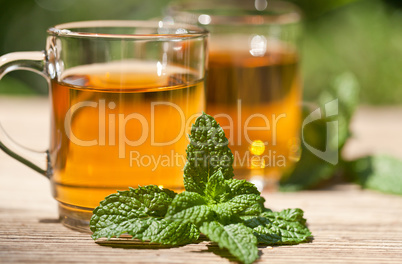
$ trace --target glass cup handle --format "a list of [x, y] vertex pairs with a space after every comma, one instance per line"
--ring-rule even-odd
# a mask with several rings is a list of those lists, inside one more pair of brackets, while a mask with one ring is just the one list
[[[0, 148], [7, 154], [43, 175], [49, 178], [51, 174], [51, 169], [49, 157], [49, 151], [41, 152], [28, 149], [18, 144], [8, 135], [0, 124]], [[0, 79], [9, 72], [16, 70], [28, 70], [39, 74], [46, 78], [49, 84], [50, 78], [46, 71], [46, 54], [42, 50], [37, 52], [16, 52], [7, 54], [0, 57]]]

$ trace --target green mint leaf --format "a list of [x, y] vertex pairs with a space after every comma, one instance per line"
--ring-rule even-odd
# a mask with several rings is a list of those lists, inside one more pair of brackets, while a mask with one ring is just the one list
[[246, 216], [248, 217], [243, 217], [245, 225], [253, 229], [254, 233], [257, 238], [259, 243], [267, 244], [271, 245], [276, 244], [295, 244], [303, 242], [307, 240], [311, 235], [311, 233], [306, 226], [303, 225], [299, 222], [293, 222], [285, 220], [271, 220], [265, 217], [258, 217]]
[[254, 262], [258, 257], [257, 238], [253, 235], [253, 230], [240, 223], [236, 223], [227, 225], [223, 225], [217, 221], [213, 221], [209, 222], [205, 222], [200, 228], [200, 231], [208, 237], [212, 241], [216, 242], [220, 248], [225, 248], [234, 256], [240, 261], [246, 264]]
[[245, 225], [248, 227], [252, 228], [253, 232], [257, 239], [258, 243], [261, 243], [270, 245], [279, 244], [282, 240], [282, 236], [280, 232], [276, 232], [279, 230], [272, 230], [271, 225], [272, 227], [272, 224], [269, 219], [265, 218], [266, 217], [254, 216], [245, 216], [240, 218], [244, 219], [243, 220]]
[[144, 219], [135, 218], [119, 221], [119, 223], [110, 223], [106, 226], [100, 228], [93, 234], [92, 238], [97, 239], [103, 237], [111, 238], [112, 237], [118, 237], [122, 234], [126, 233], [135, 238], [145, 241], [153, 242], [173, 246], [182, 245], [194, 242], [199, 238], [199, 230], [193, 224], [183, 224], [176, 222], [166, 221], [165, 219], [152, 217], [148, 217]]
[[260, 195], [260, 193], [254, 184], [251, 183], [245, 180], [231, 179], [225, 181], [228, 186], [232, 197], [233, 197], [237, 195], [244, 194], [253, 194]]
[[228, 146], [228, 141], [223, 130], [213, 117], [212, 117], [204, 113], [199, 117], [198, 117], [191, 129], [190, 142], [186, 150], [187, 156], [187, 162], [184, 169], [184, 183], [186, 191], [195, 192], [203, 195], [208, 181], [213, 174], [214, 174], [220, 169], [225, 179], [229, 179], [233, 178], [233, 170], [232, 166], [234, 158], [232, 153]]
[[222, 222], [232, 221], [233, 215], [241, 216], [246, 215], [257, 215], [261, 213], [264, 208], [265, 199], [259, 195], [260, 193], [255, 186], [255, 185], [245, 180], [230, 179], [225, 181], [228, 191], [226, 195], [224, 200], [217, 204], [213, 205], [213, 208]]
[[105, 198], [93, 212], [93, 215], [90, 221], [90, 228], [93, 233], [92, 238], [97, 239], [103, 237], [109, 238], [114, 237], [118, 237], [123, 234], [127, 233], [138, 239], [170, 245], [179, 245], [189, 243], [198, 239], [199, 233], [195, 226], [191, 224], [183, 224], [175, 222], [170, 222], [163, 219], [176, 194], [169, 190], [159, 188], [153, 185], [141, 187], [127, 191], [120, 191]]
[[[245, 180], [229, 179], [231, 180], [226, 180], [227, 185], [228, 185], [230, 190], [228, 198], [228, 202], [232, 204], [239, 204], [233, 206], [238, 209], [237, 214], [242, 215], [249, 215], [258, 214], [264, 209], [264, 205], [265, 199], [261, 196], [258, 190], [255, 185]], [[245, 209], [241, 209], [242, 206]], [[240, 202], [237, 202], [238, 199]]]
[[266, 217], [272, 220], [277, 219], [290, 221], [294, 222], [298, 222], [304, 225], [306, 224], [306, 220], [303, 216], [304, 214], [303, 210], [299, 209], [300, 208], [297, 208], [293, 209], [286, 209], [279, 212], [274, 212], [269, 209], [264, 209], [264, 212], [260, 215]]
[[228, 195], [229, 195], [228, 191], [230, 191], [229, 187], [225, 181], [225, 179], [221, 171], [222, 170], [219, 170], [213, 174], [210, 178], [206, 185], [205, 194], [206, 198], [212, 201], [219, 202], [226, 200]]
[[264, 200], [256, 188], [250, 183], [243, 180], [234, 180], [236, 179], [225, 180], [220, 170], [213, 175], [207, 183], [204, 196], [194, 192], [190, 192], [186, 191], [176, 196], [169, 208], [166, 217], [171, 220], [178, 221], [182, 223], [192, 223], [199, 226], [204, 222], [214, 220], [214, 219], [226, 224], [235, 221], [239, 216], [246, 215], [257, 215], [262, 213]]
[[263, 198], [260, 196], [255, 194], [241, 194], [243, 195], [238, 195], [223, 203], [220, 203], [213, 206], [215, 212], [219, 215], [224, 215], [235, 214], [239, 216], [248, 215], [255, 215], [261, 213], [262, 209], [262, 202]]
[[347, 176], [353, 181], [359, 184], [364, 188], [370, 189], [386, 193], [402, 195], [402, 179], [401, 175], [402, 169], [402, 161], [393, 157], [385, 155], [376, 155], [372, 156], [369, 156], [355, 160], [346, 164], [347, 170]]
[[184, 224], [187, 223], [192, 223], [199, 227], [203, 222], [209, 221], [213, 219], [214, 213], [211, 209], [207, 204], [206, 198], [197, 193], [193, 192], [184, 191], [176, 196], [169, 207], [166, 215], [166, 219], [176, 221]]
[[[350, 121], [359, 101], [359, 83], [352, 73], [347, 72], [336, 77], [329, 88], [321, 93], [318, 101], [321, 109], [322, 116], [326, 117], [326, 104], [337, 99], [338, 103], [337, 111], [329, 111], [339, 113], [335, 116], [329, 116], [308, 124], [303, 129], [305, 142], [302, 143], [302, 153], [300, 161], [296, 163], [294, 170], [288, 174], [283, 176], [280, 181], [280, 191], [294, 191], [314, 188], [323, 182], [331, 179], [339, 166], [328, 163], [314, 154], [304, 144], [308, 144], [317, 150], [324, 151], [333, 156], [337, 156], [339, 161], [342, 149], [350, 135], [349, 126]], [[330, 137], [327, 143], [327, 124], [332, 121], [337, 121], [338, 133], [338, 137]], [[303, 112], [305, 117], [315, 109], [310, 109]]]
[[297, 244], [306, 241], [311, 235], [311, 233], [305, 224], [305, 220], [303, 217], [303, 211], [299, 209], [287, 209], [280, 212], [274, 212], [267, 210], [259, 216], [246, 216], [242, 217], [245, 225], [253, 229], [254, 233], [257, 238], [259, 243], [270, 244], [270, 245], [277, 244]]
[[135, 232], [131, 231], [128, 233], [134, 237], [132, 238], [138, 238], [144, 241], [156, 242], [162, 244], [175, 246], [179, 245], [183, 245], [195, 242], [198, 238], [200, 233], [196, 226], [192, 224], [182, 224], [178, 222], [174, 222], [163, 219], [158, 219], [158, 221], [153, 221], [149, 227], [143, 231], [142, 235], [141, 237], [141, 232]]

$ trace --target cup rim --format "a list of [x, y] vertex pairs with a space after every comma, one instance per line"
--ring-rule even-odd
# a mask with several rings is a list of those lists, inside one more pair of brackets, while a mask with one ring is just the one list
[[[217, 2], [213, 0], [203, 0], [205, 1], [191, 2], [176, 2], [167, 7], [166, 12], [173, 17], [180, 15], [186, 16], [185, 22], [189, 24], [189, 21], [197, 23], [203, 26], [214, 25], [241, 25], [239, 24], [248, 25], [285, 24], [292, 24], [300, 22], [303, 16], [300, 8], [296, 5], [292, 3], [279, 0], [265, 0], [266, 6], [258, 9], [255, 3], [254, 8], [250, 8], [249, 2], [243, 1], [233, 4], [233, 2], [225, 1]], [[215, 14], [206, 12], [204, 13], [201, 11], [213, 10], [214, 12], [221, 11], [228, 12], [229, 9], [244, 11], [253, 11], [256, 13], [250, 14], [236, 14], [232, 15], [226, 14]], [[287, 10], [282, 13], [278, 12], [282, 9]], [[208, 19], [201, 18], [201, 16], [208, 16]], [[204, 23], [203, 20], [207, 20]]]
[[[174, 40], [193, 39], [191, 38], [207, 37], [209, 33], [206, 29], [194, 25], [183, 23], [176, 23], [172, 24], [161, 21], [129, 20], [90, 20], [88, 21], [79, 21], [60, 24], [50, 27], [47, 31], [48, 35], [59, 37], [97, 38], [104, 38], [142, 40], [159, 40], [168, 41], [169, 39]], [[146, 28], [159, 30], [161, 33], [134, 33], [130, 34], [112, 33], [98, 33], [89, 31], [92, 28]], [[177, 29], [175, 33], [164, 33], [162, 29]], [[81, 29], [89, 29], [85, 31]]]

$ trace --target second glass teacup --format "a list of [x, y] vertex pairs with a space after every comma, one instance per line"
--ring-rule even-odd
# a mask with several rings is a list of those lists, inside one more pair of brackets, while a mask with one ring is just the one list
[[169, 22], [183, 22], [201, 25], [210, 31], [210, 41], [207, 83], [207, 113], [215, 117], [224, 129], [235, 158], [234, 164], [236, 177], [246, 178], [262, 187], [274, 187], [278, 180], [285, 171], [289, 171], [300, 158], [300, 142], [299, 137], [301, 122], [300, 104], [302, 84], [299, 67], [299, 57], [298, 44], [301, 31], [299, 9], [292, 4], [278, 1], [208, 1], [189, 1], [169, 5], [164, 21]]

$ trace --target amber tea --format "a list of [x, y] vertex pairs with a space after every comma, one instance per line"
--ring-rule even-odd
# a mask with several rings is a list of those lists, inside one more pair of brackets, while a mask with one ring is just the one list
[[65, 71], [60, 81], [52, 80], [51, 95], [53, 108], [51, 156], [54, 164], [52, 177], [55, 198], [65, 207], [94, 208], [108, 195], [118, 190], [123, 190], [140, 185], [154, 184], [168, 188], [179, 190], [183, 189], [182, 172], [185, 161], [185, 150], [188, 143], [186, 126], [190, 125], [193, 120], [204, 108], [204, 91], [203, 82], [195, 78], [188, 69], [172, 66], [167, 74], [159, 76], [150, 63], [131, 64], [110, 63], [76, 67]]
[[299, 158], [300, 107], [301, 85], [298, 64], [298, 58], [295, 53], [277, 45], [274, 48], [268, 44], [267, 50], [262, 54], [254, 55], [248, 51], [236, 50], [214, 50], [210, 51], [207, 91], [207, 112], [215, 117], [224, 129], [232, 151], [235, 157], [234, 165], [238, 176], [246, 175], [253, 176], [253, 169], [260, 169], [255, 173], [263, 173], [269, 177], [277, 178]]

